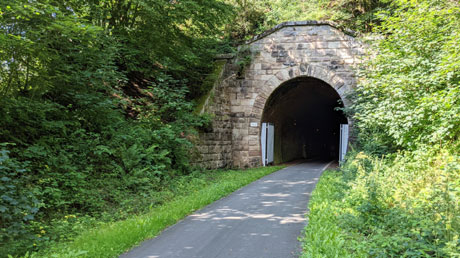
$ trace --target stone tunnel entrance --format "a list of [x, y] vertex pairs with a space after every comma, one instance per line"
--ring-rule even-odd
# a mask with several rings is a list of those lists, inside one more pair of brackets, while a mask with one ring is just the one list
[[338, 159], [339, 153], [340, 129], [340, 124], [348, 124], [347, 119], [341, 110], [336, 109], [343, 106], [340, 96], [335, 89], [322, 80], [310, 77], [298, 77], [285, 82], [279, 86], [270, 96], [265, 105], [262, 118], [262, 123], [271, 123], [275, 125], [274, 154], [274, 163], [277, 164], [294, 160], [303, 159]]
[[[355, 38], [353, 32], [339, 29], [335, 24], [323, 21], [302, 21], [282, 23], [250, 40], [247, 44], [251, 61], [240, 75], [239, 57], [231, 56], [223, 56], [216, 58], [223, 63], [219, 76], [198, 112], [213, 114], [212, 127], [199, 135], [198, 152], [203, 155], [194, 163], [209, 169], [228, 167], [244, 168], [261, 166], [271, 162], [280, 163], [298, 159], [336, 159], [345, 155], [348, 145], [348, 131], [353, 131], [351, 119], [349, 126], [345, 116], [334, 108], [343, 106], [337, 102], [342, 99], [346, 108], [350, 103], [342, 97], [354, 91], [357, 81], [355, 72], [363, 57], [367, 56], [364, 44]], [[341, 132], [344, 137], [340, 140]]]

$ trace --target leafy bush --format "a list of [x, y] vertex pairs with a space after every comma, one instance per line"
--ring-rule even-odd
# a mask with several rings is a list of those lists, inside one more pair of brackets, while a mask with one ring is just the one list
[[329, 257], [332, 250], [341, 251], [339, 256], [359, 257], [455, 257], [459, 256], [460, 216], [460, 163], [459, 158], [445, 152], [436, 152], [432, 150], [416, 153], [399, 154], [392, 158], [373, 157], [364, 153], [352, 153], [339, 172], [327, 172], [323, 175], [310, 203], [309, 224], [306, 230], [304, 242], [304, 257]]
[[[56, 102], [37, 100], [26, 98], [4, 99], [0, 105], [0, 112], [3, 118], [0, 122], [0, 138], [2, 142], [12, 142], [16, 145], [4, 145], [2, 152], [2, 180], [6, 183], [1, 192], [4, 203], [0, 206], [2, 212], [2, 225], [6, 226], [0, 236], [11, 241], [2, 241], [7, 249], [4, 253], [22, 252], [24, 246], [13, 247], [11, 240], [21, 238], [17, 242], [32, 248], [34, 244], [38, 245], [47, 239], [37, 239], [37, 234], [52, 221], [63, 219], [64, 215], [87, 214], [98, 217], [105, 212], [109, 212], [115, 207], [121, 207], [138, 195], [150, 196], [161, 189], [173, 177], [186, 174], [192, 170], [188, 164], [192, 146], [190, 139], [194, 132], [193, 127], [201, 125], [204, 120], [192, 114], [192, 104], [184, 100], [187, 92], [184, 84], [166, 77], [162, 81], [152, 86], [154, 101], [140, 113], [137, 121], [125, 120], [122, 112], [116, 108], [116, 102], [97, 93], [68, 95], [65, 106]], [[59, 229], [54, 222], [55, 227], [46, 231], [53, 232]], [[58, 241], [60, 237], [53, 237], [53, 241]], [[113, 220], [120, 216], [112, 215]]]
[[[334, 181], [340, 182], [330, 192], [341, 191], [341, 198], [331, 194], [322, 196], [320, 201], [313, 203], [310, 217], [314, 226], [318, 220], [323, 220], [328, 228], [334, 228], [333, 234], [324, 233], [322, 237], [331, 239], [331, 243], [342, 241], [347, 256], [362, 254], [367, 257], [460, 257], [460, 178], [459, 139], [460, 83], [458, 42], [460, 33], [460, 9], [458, 3], [451, 1], [425, 0], [394, 0], [393, 11], [380, 13], [383, 23], [374, 31], [384, 36], [372, 42], [371, 56], [362, 69], [361, 80], [353, 96], [354, 103], [348, 112], [354, 117], [358, 131], [357, 151], [349, 154], [339, 173], [334, 174]], [[324, 219], [329, 216], [322, 213], [325, 203], [331, 203], [329, 209], [335, 211], [336, 217], [332, 220]], [[306, 239], [306, 256], [311, 254], [310, 250], [318, 250], [319, 244]], [[327, 243], [320, 250], [326, 250], [334, 246]], [[327, 177], [321, 180], [331, 180]], [[318, 253], [324, 255], [326, 251]]]
[[449, 1], [437, 1], [433, 0], [407, 1], [397, 1], [400, 7], [391, 13], [381, 13], [386, 21], [375, 31], [387, 36], [383, 39], [375, 42], [373, 46], [375, 55], [363, 68], [362, 72], [363, 80], [356, 90], [354, 97], [355, 104], [352, 109], [354, 118], [359, 121], [358, 125], [362, 135], [373, 139], [363, 139], [364, 142], [378, 142], [390, 149], [394, 150], [398, 148], [411, 149], [416, 149], [419, 144], [426, 144], [442, 146], [454, 143], [459, 136], [460, 112], [460, 76], [458, 70], [460, 66], [460, 54], [458, 48], [460, 21], [460, 11], [457, 5]]
[[[359, 241], [362, 248], [369, 247], [369, 254], [379, 256], [420, 256], [433, 255], [437, 257], [458, 256], [458, 239], [460, 231], [460, 222], [458, 217], [460, 213], [459, 204], [460, 198], [458, 186], [460, 182], [459, 165], [459, 160], [445, 152], [424, 151], [416, 154], [408, 153], [386, 161], [360, 153], [354, 158], [349, 167], [344, 169], [344, 173], [353, 173], [348, 168], [357, 167], [356, 179], [349, 182], [351, 189], [344, 200], [356, 211], [345, 216], [341, 226], [346, 230], [351, 230], [361, 235]], [[371, 167], [366, 170], [363, 166], [364, 162], [371, 163]]]
[[15, 0], [0, 2], [0, 143], [1, 153], [0, 221], [3, 227], [0, 233], [0, 256], [23, 253], [28, 250], [42, 249], [48, 242], [71, 238], [75, 232], [100, 220], [116, 220], [137, 212], [143, 211], [158, 200], [165, 200], [157, 193], [176, 177], [190, 173], [189, 160], [193, 151], [194, 128], [206, 124], [206, 119], [193, 114], [191, 101], [200, 91], [194, 89], [209, 69], [219, 37], [218, 28], [230, 16], [231, 8], [220, 1], [153, 1], [149, 0], [117, 1], [117, 8], [113, 8], [111, 1], [40, 1]]
[[288, 1], [282, 0], [225, 0], [235, 7], [237, 13], [232, 22], [227, 26], [225, 30], [230, 38], [237, 41], [247, 40], [255, 35], [271, 28], [283, 22], [292, 21], [319, 20], [327, 20], [336, 22], [340, 26], [360, 32], [370, 32], [374, 27], [380, 23], [382, 19], [377, 15], [379, 11], [386, 10], [393, 10], [392, 1], [386, 0], [292, 0]]
[[351, 253], [349, 252], [350, 246], [353, 246], [353, 241], [343, 233], [343, 229], [340, 226], [340, 215], [344, 212], [342, 203], [343, 195], [347, 193], [348, 186], [342, 179], [342, 173], [332, 170], [326, 170], [323, 174], [315, 189], [309, 202], [308, 224], [302, 237], [303, 241], [303, 253], [301, 257], [365, 257], [365, 252], [360, 251]]
[[108, 37], [100, 27], [89, 24], [84, 20], [78, 18], [72, 9], [45, 2], [21, 0], [0, 2], [0, 40], [1, 44], [0, 55], [0, 96], [20, 94], [38, 97], [52, 89], [64, 92], [70, 88], [95, 87], [100, 87], [105, 84], [114, 83], [123, 76], [116, 71], [115, 61], [117, 44]]
[[[0, 222], [2, 226], [0, 230], [0, 240], [2, 244], [8, 242], [13, 243], [14, 240], [25, 236], [34, 240], [35, 237], [30, 233], [30, 229], [28, 222], [33, 220], [41, 205], [34, 194], [27, 185], [28, 180], [30, 177], [30, 172], [25, 165], [12, 158], [9, 157], [9, 151], [4, 148], [8, 145], [2, 143], [0, 151], [0, 201]], [[23, 247], [20, 240], [15, 246]]]

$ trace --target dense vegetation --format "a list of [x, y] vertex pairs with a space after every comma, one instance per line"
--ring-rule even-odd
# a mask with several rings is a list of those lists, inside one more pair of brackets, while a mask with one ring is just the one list
[[195, 172], [185, 176], [177, 177], [166, 185], [164, 189], [156, 193], [163, 196], [164, 202], [160, 204], [149, 203], [150, 209], [144, 213], [130, 216], [126, 220], [93, 223], [95, 227], [83, 230], [70, 241], [63, 241], [51, 244], [50, 247], [31, 254], [28, 258], [50, 257], [63, 258], [73, 257], [104, 258], [115, 257], [147, 239], [155, 237], [167, 227], [173, 225], [190, 213], [199, 209], [213, 202], [258, 179], [282, 168], [282, 166], [272, 166], [241, 170], [222, 170]]
[[361, 32], [370, 32], [375, 24], [379, 24], [381, 20], [378, 16], [379, 11], [387, 9], [392, 1], [388, 0], [292, 0], [288, 1], [284, 0], [227, 0], [227, 2], [233, 5], [239, 14], [232, 23], [227, 26], [226, 33], [234, 40], [242, 40], [247, 39], [282, 22], [291, 21], [314, 20], [326, 20], [333, 21], [344, 28], [355, 30]]
[[352, 96], [354, 104], [347, 112], [356, 120], [358, 144], [338, 172], [325, 173], [311, 204], [310, 225], [306, 230], [304, 257], [422, 257], [456, 257], [460, 256], [460, 99], [460, 6], [454, 1], [420, 0], [414, 1], [398, 0], [393, 3], [391, 11], [380, 13], [382, 24], [376, 27], [374, 32], [383, 37], [372, 42], [370, 52], [373, 57], [364, 64], [360, 84]]
[[459, 160], [460, 104], [460, 14], [458, 2], [449, 0], [185, 0], [67, 0], [14, 0], [0, 2], [0, 253], [18, 255], [30, 251], [43, 251], [58, 242], [71, 241], [87, 228], [101, 223], [126, 219], [171, 200], [187, 180], [202, 183], [203, 177], [190, 163], [194, 154], [192, 148], [197, 130], [208, 122], [207, 117], [193, 115], [194, 100], [207, 93], [202, 81], [212, 69], [212, 59], [215, 54], [235, 51], [235, 46], [255, 34], [283, 21], [316, 19], [331, 20], [346, 28], [377, 35], [370, 44], [372, 58], [364, 64], [361, 83], [352, 98], [355, 104], [345, 111], [355, 119], [357, 143], [340, 173], [327, 173], [315, 194], [305, 248], [306, 256], [384, 256], [438, 257], [458, 255], [460, 190]]
[[38, 250], [52, 242], [65, 240], [95, 220], [109, 221], [123, 219], [129, 214], [141, 212], [164, 201], [163, 190], [170, 187], [171, 181], [192, 171], [189, 163], [194, 130], [207, 120], [191, 114], [193, 97], [200, 94], [200, 81], [206, 74], [219, 42], [220, 29], [233, 9], [218, 1], [156, 1], [151, 0], [125, 1], [40, 1], [16, 0], [0, 2], [0, 181], [0, 256], [23, 253], [27, 250]]

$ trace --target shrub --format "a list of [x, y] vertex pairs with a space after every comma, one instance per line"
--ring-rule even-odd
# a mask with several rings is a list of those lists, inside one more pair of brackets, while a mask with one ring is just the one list
[[[346, 241], [346, 255], [363, 254], [369, 257], [460, 257], [460, 177], [459, 142], [460, 80], [459, 66], [460, 55], [458, 44], [460, 32], [460, 9], [457, 2], [436, 0], [394, 0], [392, 11], [379, 13], [383, 23], [374, 31], [383, 36], [371, 43], [371, 58], [364, 63], [360, 83], [352, 96], [353, 104], [350, 110], [358, 130], [357, 151], [350, 153], [341, 168], [342, 174], [337, 174], [335, 180], [340, 183], [333, 187], [343, 191], [338, 201], [336, 195], [324, 196], [321, 203], [330, 203], [337, 216], [334, 220], [326, 221], [326, 227], [335, 228], [334, 233], [324, 237]], [[315, 203], [311, 214], [319, 214], [316, 207], [322, 204]]]
[[[19, 238], [26, 237], [30, 240], [35, 240], [36, 236], [32, 235], [29, 222], [33, 220], [39, 209], [41, 204], [37, 199], [34, 193], [27, 185], [30, 179], [30, 172], [25, 165], [15, 159], [9, 157], [9, 152], [6, 148], [8, 144], [0, 144], [0, 151], [0, 223], [2, 226], [0, 230], [0, 243], [9, 243], [15, 245], [13, 249], [24, 248], [22, 241], [13, 241]], [[0, 246], [0, 250], [5, 247]]]

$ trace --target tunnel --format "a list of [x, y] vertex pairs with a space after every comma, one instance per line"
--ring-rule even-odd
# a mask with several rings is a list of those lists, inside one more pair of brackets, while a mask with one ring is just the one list
[[277, 164], [297, 160], [329, 160], [338, 159], [339, 153], [340, 129], [340, 124], [348, 124], [347, 119], [343, 113], [339, 108], [343, 107], [341, 99], [335, 89], [325, 82], [316, 78], [306, 77], [300, 77], [288, 81], [279, 86], [270, 96], [265, 105], [262, 117], [262, 123], [274, 123], [274, 163]]

